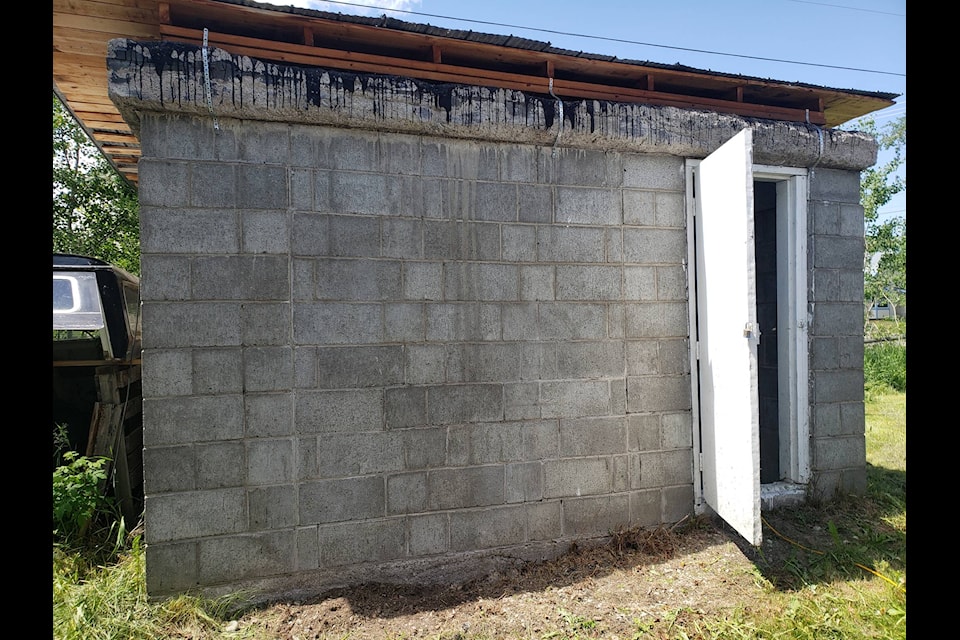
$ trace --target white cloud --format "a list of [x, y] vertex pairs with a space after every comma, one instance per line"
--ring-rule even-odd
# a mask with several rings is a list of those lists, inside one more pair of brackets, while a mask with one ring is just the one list
[[[314, 10], [355, 15], [378, 16], [387, 13], [391, 13], [395, 10], [406, 11], [418, 9], [422, 0], [345, 0], [341, 2], [329, 2], [321, 0], [257, 0], [266, 3], [281, 6], [292, 6]], [[397, 18], [404, 19], [405, 14], [396, 14]]]

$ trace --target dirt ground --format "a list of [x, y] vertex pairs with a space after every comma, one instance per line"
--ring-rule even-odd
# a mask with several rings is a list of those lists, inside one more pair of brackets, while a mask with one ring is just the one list
[[420, 587], [372, 584], [329, 592], [313, 600], [275, 604], [248, 614], [238, 622], [240, 628], [253, 624], [284, 640], [342, 639], [361, 640], [512, 638], [587, 638], [630, 639], [649, 631], [648, 637], [674, 637], [683, 616], [722, 615], [739, 607], [754, 611], [765, 605], [762, 596], [778, 579], [775, 567], [797, 550], [793, 544], [764, 531], [765, 541], [758, 552], [723, 525], [701, 517], [667, 528], [621, 532], [604, 545], [586, 549], [575, 548], [551, 562], [526, 564], [511, 571], [461, 585]]

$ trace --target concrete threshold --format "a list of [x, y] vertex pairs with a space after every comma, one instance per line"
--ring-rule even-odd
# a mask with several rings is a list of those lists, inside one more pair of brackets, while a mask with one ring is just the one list
[[761, 485], [761, 510], [763, 511], [801, 504], [805, 500], [807, 488], [806, 485], [787, 482], [777, 482]]

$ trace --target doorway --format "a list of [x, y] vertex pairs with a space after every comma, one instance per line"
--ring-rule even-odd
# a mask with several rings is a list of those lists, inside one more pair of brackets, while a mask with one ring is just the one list
[[761, 544], [760, 510], [763, 496], [800, 494], [809, 478], [807, 351], [806, 169], [753, 165], [752, 130], [745, 129], [702, 161], [687, 161], [687, 174], [689, 289], [694, 437], [695, 494], [698, 513], [710, 507], [752, 544]]

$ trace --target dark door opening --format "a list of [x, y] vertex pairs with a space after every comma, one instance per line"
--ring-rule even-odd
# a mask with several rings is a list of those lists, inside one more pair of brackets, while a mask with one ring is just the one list
[[777, 200], [776, 183], [754, 181], [754, 241], [755, 249], [757, 317], [760, 333], [757, 355], [758, 371], [758, 399], [760, 454], [760, 482], [763, 484], [780, 481], [779, 392], [779, 370], [777, 328], [778, 317], [777, 266]]

